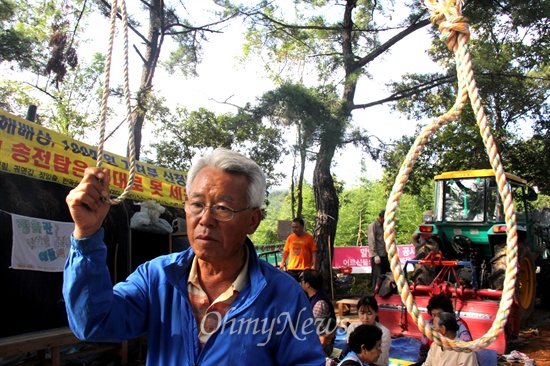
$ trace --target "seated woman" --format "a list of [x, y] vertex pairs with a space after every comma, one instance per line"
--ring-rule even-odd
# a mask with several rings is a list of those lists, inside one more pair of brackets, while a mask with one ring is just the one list
[[371, 325], [360, 325], [350, 334], [348, 343], [350, 348], [350, 352], [346, 356], [337, 366], [361, 366], [375, 362], [379, 357], [381, 353], [382, 331], [377, 326]]
[[[363, 296], [358, 302], [357, 306], [360, 322], [353, 323], [347, 328], [348, 336], [360, 325], [373, 325], [378, 327], [382, 331], [381, 348], [381, 352], [378, 359], [373, 362], [378, 366], [389, 366], [389, 352], [391, 344], [391, 335], [389, 330], [378, 322], [378, 304], [374, 296], [367, 295], [369, 296]], [[345, 347], [342, 353], [342, 357], [346, 355], [350, 347]], [[348, 346], [349, 344], [349, 337], [348, 338]]]

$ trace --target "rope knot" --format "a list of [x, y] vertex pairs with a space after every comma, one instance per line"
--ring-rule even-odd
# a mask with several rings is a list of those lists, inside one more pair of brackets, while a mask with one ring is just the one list
[[451, 18], [454, 13], [455, 16], [461, 14], [461, 11], [464, 0], [424, 0], [425, 5], [432, 13], [431, 19], [433, 23], [438, 23], [444, 18]]
[[463, 34], [465, 38], [462, 42], [467, 43], [470, 37], [469, 25], [466, 17], [461, 16], [457, 16], [449, 20], [444, 20], [439, 23], [439, 29], [441, 33], [440, 39], [445, 42], [450, 50], [453, 51], [458, 43], [458, 38], [459, 34]]
[[458, 35], [462, 34], [466, 36], [466, 43], [469, 39], [469, 28], [466, 18], [462, 16], [462, 10], [463, 0], [424, 0], [426, 7], [430, 10], [432, 14], [430, 18], [433, 23], [438, 25], [441, 32], [441, 38], [448, 46], [451, 51], [454, 51], [454, 47], [458, 44]]

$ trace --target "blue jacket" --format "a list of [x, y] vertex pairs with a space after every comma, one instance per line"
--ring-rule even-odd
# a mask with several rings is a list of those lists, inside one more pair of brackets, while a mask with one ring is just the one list
[[194, 255], [191, 249], [178, 253], [161, 256], [141, 265], [123, 282], [119, 282], [113, 288], [106, 263], [107, 249], [103, 241], [103, 228], [91, 237], [79, 240], [72, 238], [72, 248], [65, 266], [63, 290], [70, 327], [79, 339], [90, 341], [121, 341], [147, 334], [147, 365], [224, 365], [237, 363], [241, 365], [325, 365], [325, 358], [315, 329], [311, 307], [304, 292], [293, 278], [258, 258], [250, 239], [245, 243], [250, 251], [249, 270], [250, 279], [222, 320], [220, 327], [214, 332], [200, 351], [198, 340], [198, 328], [189, 302], [187, 290], [187, 278]]

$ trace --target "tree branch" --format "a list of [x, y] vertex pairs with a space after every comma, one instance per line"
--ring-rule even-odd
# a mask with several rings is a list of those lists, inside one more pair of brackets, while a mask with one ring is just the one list
[[415, 31], [424, 27], [431, 23], [429, 19], [425, 19], [411, 25], [378, 47], [372, 52], [366, 56], [360, 59], [356, 63], [356, 67], [360, 68], [372, 61], [392, 47], [396, 43]]
[[389, 102], [395, 101], [406, 98], [419, 93], [436, 87], [447, 83], [456, 78], [456, 75], [450, 75], [431, 80], [430, 82], [420, 84], [403, 90], [392, 94], [387, 97], [373, 102], [362, 104], [355, 104], [352, 108], [353, 110], [358, 109], [365, 109], [376, 105], [380, 105]]
[[71, 39], [67, 48], [68, 49], [70, 49], [71, 48], [75, 38], [78, 27], [83, 16], [87, 5], [87, 0], [85, 0], [83, 4], [77, 20], [77, 22], [75, 26], [72, 34]]
[[52, 94], [48, 92], [44, 89], [30, 83], [25, 81], [23, 81], [23, 83], [35, 88], [42, 92], [53, 99], [53, 100], [57, 101], [59, 99], [56, 97]]

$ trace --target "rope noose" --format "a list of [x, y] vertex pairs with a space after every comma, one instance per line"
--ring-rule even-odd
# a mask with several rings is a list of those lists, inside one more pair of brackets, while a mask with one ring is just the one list
[[[124, 82], [123, 89], [125, 101], [126, 113], [125, 118], [128, 128], [129, 172], [128, 182], [123, 192], [118, 198], [105, 200], [111, 204], [118, 204], [122, 202], [129, 193], [134, 183], [136, 166], [135, 161], [134, 126], [133, 122], [130, 99], [130, 95], [128, 71], [128, 23], [127, 10], [125, 0], [121, 0], [121, 15], [123, 34], [124, 68], [123, 72]], [[107, 111], [107, 102], [110, 91], [109, 85], [110, 81], [110, 70], [113, 48], [116, 25], [117, 9], [118, 11], [117, 0], [112, 0], [111, 6], [110, 27], [110, 31], [107, 55], [104, 64], [104, 89], [102, 97], [100, 120], [101, 124], [97, 155], [97, 167], [101, 169], [103, 161], [104, 155], [103, 151], [105, 136], [106, 121]]]
[[[459, 91], [454, 104], [451, 109], [424, 128], [415, 140], [402, 165], [387, 203], [384, 224], [384, 236], [391, 267], [401, 298], [413, 320], [423, 334], [438, 344], [457, 351], [477, 351], [491, 345], [504, 330], [513, 300], [517, 271], [517, 242], [516, 219], [512, 198], [503, 168], [478, 94], [478, 90], [473, 76], [472, 65], [467, 44], [469, 40], [469, 29], [466, 20], [461, 14], [462, 1], [448, 0], [425, 0], [425, 4], [432, 12], [431, 20], [440, 26], [441, 36], [455, 56]], [[429, 137], [460, 114], [469, 96], [486, 150], [497, 181], [499, 193], [504, 204], [507, 235], [506, 272], [500, 305], [491, 328], [481, 338], [469, 342], [455, 341], [447, 338], [432, 329], [423, 318], [411, 293], [404, 273], [400, 264], [395, 243], [395, 213], [407, 179], [418, 156]]]

